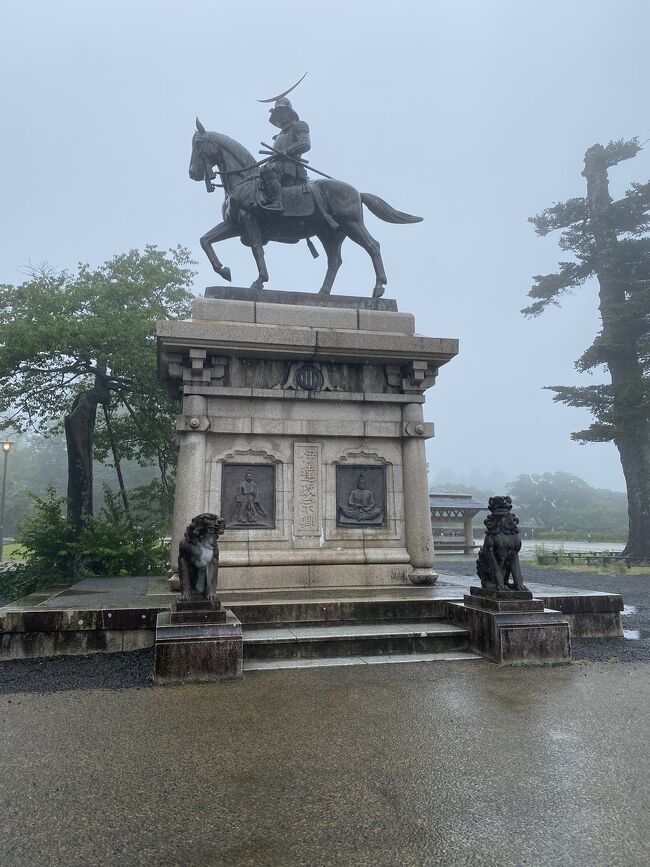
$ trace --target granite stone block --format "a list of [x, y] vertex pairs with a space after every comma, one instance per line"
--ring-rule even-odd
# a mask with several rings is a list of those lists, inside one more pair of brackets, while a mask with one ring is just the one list
[[359, 310], [359, 330], [388, 332], [408, 334], [412, 335], [415, 331], [415, 319], [412, 314], [369, 310]]
[[327, 308], [331, 307], [335, 308], [339, 307], [357, 310], [361, 308], [375, 310], [397, 311], [397, 303], [394, 299], [384, 298], [373, 298], [366, 296], [347, 296], [306, 292], [289, 292], [265, 289], [261, 290], [243, 287], [221, 286], [206, 287], [204, 295], [209, 299], [224, 299], [245, 300], [251, 302], [271, 303], [283, 305], [302, 305]]
[[[531, 593], [529, 599], [513, 599], [493, 597], [489, 597], [481, 598], [479, 602], [476, 596], [469, 595], [465, 595], [464, 602], [466, 606], [478, 606], [484, 609], [495, 611], [508, 612], [527, 612], [544, 611], [544, 602], [541, 600], [534, 600]], [[503, 593], [503, 596], [511, 595]]]
[[237, 300], [221, 300], [202, 298], [195, 298], [192, 305], [192, 320], [230, 321], [255, 323], [255, 304], [249, 301]]
[[241, 623], [230, 610], [226, 609], [226, 623], [172, 623], [170, 611], [158, 614], [156, 632], [154, 677], [157, 684], [184, 683], [203, 681], [237, 680], [241, 678], [243, 649]]
[[473, 605], [452, 602], [448, 604], [448, 620], [453, 624], [466, 628], [470, 634], [470, 644], [475, 651], [501, 664], [527, 664], [562, 663], [570, 661], [571, 651], [569, 625], [561, 612], [548, 610], [533, 612], [524, 611], [520, 613], [495, 611]]
[[272, 304], [257, 302], [255, 314], [256, 322], [262, 324], [285, 325], [296, 326], [306, 328], [339, 328], [356, 330], [358, 326], [357, 311], [353, 309], [277, 304]]

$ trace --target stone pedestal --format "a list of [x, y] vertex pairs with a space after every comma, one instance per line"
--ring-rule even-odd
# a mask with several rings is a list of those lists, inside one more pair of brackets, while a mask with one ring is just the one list
[[536, 600], [530, 591], [497, 591], [472, 586], [463, 603], [448, 603], [448, 621], [469, 630], [472, 648], [477, 652], [501, 664], [531, 664], [568, 662], [571, 657], [569, 626], [562, 612], [545, 609], [542, 600]]
[[433, 425], [423, 419], [424, 392], [434, 383], [438, 369], [458, 352], [457, 340], [418, 336], [412, 314], [398, 312], [395, 301], [214, 287], [194, 303], [192, 321], [157, 323], [160, 377], [183, 402], [176, 424], [179, 456], [171, 551], [175, 559], [180, 539], [192, 516], [208, 510], [226, 519], [226, 532], [220, 545], [220, 590], [345, 587], [432, 583], [436, 580], [428, 498], [425, 440], [433, 435]]
[[242, 673], [243, 642], [241, 624], [230, 609], [223, 609], [220, 603], [194, 602], [174, 602], [170, 612], [162, 612], [157, 615], [155, 653], [155, 681], [159, 684], [233, 680], [241, 679]]

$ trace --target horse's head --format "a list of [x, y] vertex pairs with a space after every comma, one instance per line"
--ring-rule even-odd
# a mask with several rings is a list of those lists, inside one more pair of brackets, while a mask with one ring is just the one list
[[[192, 143], [192, 151], [189, 169], [189, 175], [192, 180], [198, 181], [209, 180], [213, 177], [212, 166], [217, 165], [219, 172], [223, 172], [234, 180], [241, 180], [244, 176], [236, 178], [240, 170], [256, 167], [255, 159], [250, 152], [239, 143], [223, 134], [215, 132], [207, 132], [197, 117], [196, 124], [196, 131], [193, 136]], [[224, 184], [228, 187], [229, 181], [224, 179]], [[245, 177], [250, 177], [249, 171]], [[206, 171], [209, 176], [206, 180]]]
[[206, 162], [211, 160], [210, 165], [214, 164], [215, 160], [210, 152], [212, 150], [210, 141], [205, 129], [197, 117], [196, 122], [197, 129], [192, 138], [192, 150], [189, 168], [189, 175], [192, 180], [197, 181], [201, 181], [205, 180]]

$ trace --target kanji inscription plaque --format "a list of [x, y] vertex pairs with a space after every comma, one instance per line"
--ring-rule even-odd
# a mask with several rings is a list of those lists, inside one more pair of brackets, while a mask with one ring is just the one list
[[294, 535], [321, 535], [321, 511], [320, 507], [321, 497], [320, 485], [321, 447], [319, 443], [294, 443]]

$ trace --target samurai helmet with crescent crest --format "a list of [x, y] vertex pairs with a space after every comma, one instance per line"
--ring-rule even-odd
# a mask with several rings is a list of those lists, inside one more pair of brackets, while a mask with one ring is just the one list
[[269, 121], [275, 126], [281, 128], [286, 125], [285, 117], [289, 117], [291, 121], [295, 121], [299, 120], [299, 116], [293, 108], [289, 99], [285, 97], [281, 97], [275, 101], [274, 107], [270, 109], [270, 114]]

